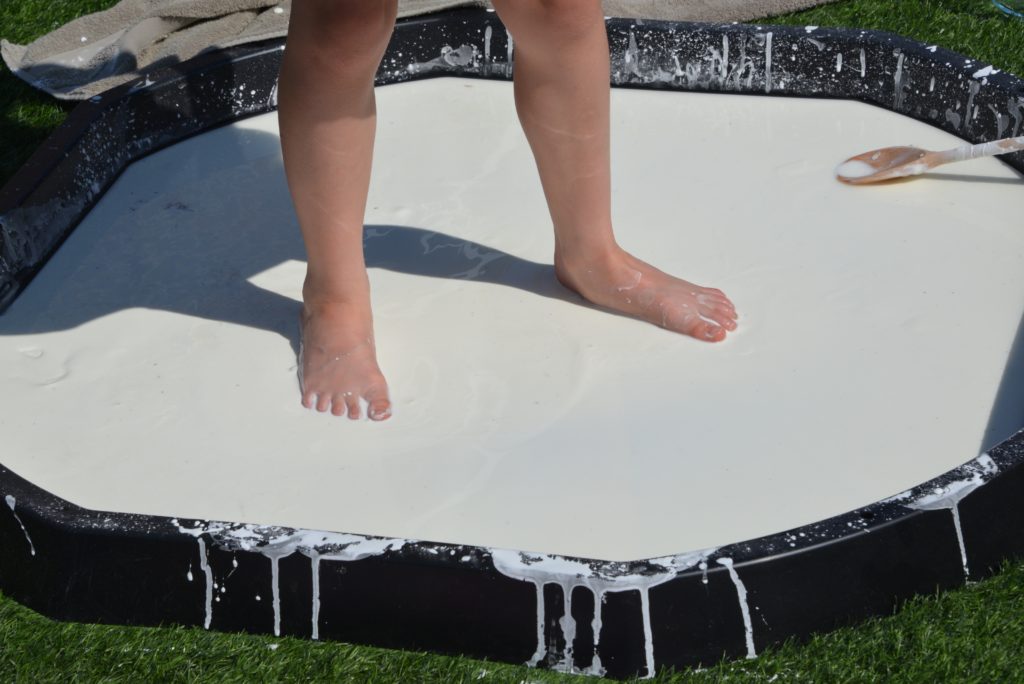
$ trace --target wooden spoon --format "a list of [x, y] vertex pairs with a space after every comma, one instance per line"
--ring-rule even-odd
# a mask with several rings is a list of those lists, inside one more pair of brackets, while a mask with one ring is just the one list
[[881, 148], [852, 157], [835, 168], [838, 180], [850, 184], [865, 184], [921, 174], [940, 165], [981, 157], [1000, 155], [1024, 149], [1024, 135], [973, 145], [967, 145], [944, 151], [930, 151], [911, 146]]

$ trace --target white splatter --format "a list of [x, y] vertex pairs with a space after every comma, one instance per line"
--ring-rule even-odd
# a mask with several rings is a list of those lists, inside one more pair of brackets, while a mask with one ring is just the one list
[[983, 485], [999, 472], [999, 468], [987, 453], [983, 453], [959, 469], [966, 477], [952, 481], [908, 501], [912, 496], [912, 491], [906, 491], [884, 500], [884, 502], [899, 502], [909, 508], [916, 510], [937, 510], [946, 509], [950, 510], [960, 551], [965, 580], [969, 580], [970, 576], [965, 543], [960, 520], [958, 505], [961, 500]]
[[[652, 677], [656, 671], [653, 636], [650, 619], [649, 589], [675, 578], [679, 573], [696, 566], [717, 549], [709, 549], [691, 553], [652, 559], [649, 564], [660, 569], [652, 574], [625, 573], [613, 576], [582, 561], [553, 555], [533, 554], [510, 550], [492, 549], [491, 554], [495, 568], [502, 574], [512, 578], [533, 583], [536, 587], [537, 649], [526, 665], [536, 666], [548, 656], [544, 638], [545, 610], [543, 588], [551, 583], [562, 589], [564, 617], [559, 622], [567, 645], [558, 664], [559, 668], [569, 672], [580, 672], [601, 676], [604, 672], [597, 654], [602, 624], [602, 610], [605, 594], [637, 591], [640, 596], [645, 639], [645, 660], [647, 676]], [[594, 659], [592, 665], [584, 670], [576, 670], [573, 665], [572, 643], [576, 630], [575, 620], [571, 616], [572, 592], [578, 587], [586, 587], [594, 597], [593, 639]]]
[[756, 658], [756, 653], [753, 637], [752, 621], [751, 619], [748, 601], [747, 591], [736, 570], [733, 562], [731, 558], [719, 558], [716, 562], [726, 568], [736, 588], [745, 630], [747, 653], [747, 659]]
[[36, 556], [36, 551], [33, 543], [25, 526], [15, 510], [16, 504], [16, 500], [14, 496], [10, 495], [6, 495], [5, 500], [15, 519], [21, 528], [26, 539], [30, 547], [31, 556]]

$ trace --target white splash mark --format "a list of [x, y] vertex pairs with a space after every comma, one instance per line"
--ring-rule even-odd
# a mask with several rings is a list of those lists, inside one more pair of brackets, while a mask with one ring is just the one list
[[726, 568], [736, 588], [745, 630], [747, 653], [747, 659], [757, 658], [753, 638], [753, 634], [752, 623], [749, 608], [747, 593], [745, 586], [739, 577], [731, 558], [719, 558], [716, 562]]
[[997, 69], [992, 66], [987, 66], [973, 73], [973, 78], [977, 79], [996, 74], [1000, 73], [1001, 69]]
[[605, 598], [605, 590], [598, 590], [594, 596], [594, 614], [591, 624], [592, 632], [594, 636], [594, 650], [592, 663], [589, 667], [584, 669], [582, 673], [594, 676], [602, 676], [605, 672], [598, 653], [597, 649], [599, 642], [599, 638], [603, 625], [603, 610], [598, 606], [603, 606]]
[[971, 122], [976, 118], [978, 108], [974, 104], [975, 98], [981, 89], [981, 84], [973, 81], [968, 84], [969, 95], [964, 114], [963, 129], [969, 131], [971, 127]]
[[897, 64], [894, 76], [894, 109], [899, 110], [902, 106], [905, 98], [905, 94], [903, 80], [905, 55], [900, 51], [895, 52], [898, 55]]
[[279, 564], [280, 556], [270, 555], [272, 586], [272, 601], [274, 617], [274, 626], [273, 630], [276, 637], [280, 635], [280, 621], [281, 617], [280, 604], [280, 595]]
[[546, 657], [547, 653], [544, 636], [544, 619], [545, 615], [544, 606], [544, 598], [543, 593], [544, 583], [540, 582], [534, 582], [537, 596], [537, 647], [532, 657], [528, 660], [526, 664], [531, 667], [535, 667]]
[[640, 70], [639, 58], [640, 52], [634, 33], [630, 30], [627, 48], [624, 53], [623, 58], [623, 63], [627, 73], [630, 73], [642, 79], [643, 75]]
[[212, 622], [213, 602], [213, 579], [212, 570], [209, 566], [205, 541], [201, 536], [197, 536], [200, 555], [200, 565], [206, 579], [205, 594], [205, 607], [204, 628], [209, 630]]
[[511, 76], [513, 72], [513, 64], [514, 42], [512, 34], [506, 29], [507, 43], [507, 58], [506, 71], [507, 75]]
[[864, 78], [866, 74], [866, 54], [864, 48], [861, 48], [859, 52], [860, 62], [860, 74], [861, 78]]
[[635, 288], [640, 283], [642, 279], [642, 275], [640, 271], [635, 271], [633, 275], [636, 276], [631, 284], [621, 286], [617, 286], [616, 289], [619, 293], [620, 292], [631, 290]]
[[772, 43], [773, 33], [768, 31], [765, 35], [765, 92], [770, 93], [772, 89]]
[[154, 85], [155, 81], [151, 80], [148, 76], [142, 80], [135, 83], [129, 90], [130, 94], [149, 87]]
[[961, 500], [980, 487], [998, 473], [998, 467], [986, 452], [959, 469], [968, 477], [950, 482], [910, 501], [904, 501], [911, 496], [910, 492], [904, 492], [884, 501], [888, 502], [899, 501], [909, 508], [916, 510], [934, 510], [949, 509], [952, 515], [957, 539], [960, 551], [965, 581], [969, 581], [970, 575], [964, 538], [959, 514], [958, 505]]
[[[602, 625], [602, 613], [605, 594], [635, 591], [640, 593], [642, 617], [644, 622], [646, 669], [650, 677], [656, 670], [649, 606], [649, 589], [675, 578], [680, 573], [695, 566], [706, 559], [715, 549], [653, 559], [648, 563], [661, 569], [653, 574], [629, 574], [613, 575], [595, 569], [583, 561], [557, 556], [491, 548], [490, 552], [495, 569], [505, 576], [532, 583], [536, 587], [537, 647], [534, 654], [526, 664], [535, 667], [548, 656], [544, 635], [545, 616], [544, 587], [552, 583], [562, 589], [564, 614], [570, 617], [559, 621], [567, 646], [558, 665], [567, 672], [581, 672], [599, 676], [605, 673], [597, 655]], [[572, 591], [579, 587], [586, 587], [594, 597], [593, 639], [594, 657], [592, 665], [584, 670], [576, 670], [573, 664], [572, 643], [576, 630], [575, 620], [571, 616]]]
[[653, 647], [653, 637], [650, 612], [649, 587], [644, 586], [639, 589], [641, 600], [641, 611], [642, 615], [645, 646], [646, 678], [653, 678], [655, 675], [655, 665]]
[[996, 131], [995, 138], [1002, 138], [1009, 125], [1009, 118], [997, 109], [995, 105], [989, 104], [988, 107], [992, 113], [996, 121]]
[[270, 559], [274, 618], [274, 635], [280, 635], [281, 612], [279, 570], [279, 560], [298, 551], [310, 558], [315, 580], [312, 600], [313, 606], [313, 638], [319, 638], [320, 595], [319, 590], [319, 564], [321, 559], [346, 562], [352, 562], [400, 549], [410, 541], [402, 539], [373, 538], [357, 535], [325, 532], [309, 530], [209, 522], [202, 523], [192, 528], [183, 527], [176, 519], [171, 519], [181, 532], [196, 537], [200, 545], [201, 561], [207, 580], [207, 629], [212, 613], [213, 576], [206, 561], [206, 546], [202, 535], [208, 534], [217, 547], [232, 551], [256, 552]]
[[720, 80], [723, 85], [727, 81], [729, 74], [729, 43], [728, 36], [723, 34], [722, 39], [722, 51], [719, 68]]
[[189, 582], [193, 582], [194, 578], [191, 565], [190, 565], [188, 570], [186, 574], [186, 577]]
[[569, 673], [573, 672], [573, 654], [576, 631], [576, 623], [575, 619], [572, 615], [572, 593], [576, 586], [571, 586], [568, 591], [563, 591], [563, 615], [559, 620], [559, 624], [562, 630], [565, 646], [562, 658], [556, 668]]
[[818, 26], [804, 26], [806, 34], [807, 33], [811, 33], [819, 28]]
[[935, 78], [933, 75], [930, 79], [929, 88], [929, 92], [934, 92], [935, 84]]
[[25, 526], [15, 510], [16, 504], [16, 500], [14, 496], [10, 495], [6, 495], [5, 500], [15, 519], [21, 528], [26, 539], [29, 544], [31, 555], [35, 557], [36, 553], [33, 543]]
[[319, 617], [321, 604], [320, 599], [320, 556], [314, 551], [310, 549], [311, 566], [312, 588], [313, 596], [311, 626], [311, 635], [313, 640], [319, 640]]
[[485, 69], [489, 69], [491, 58], [491, 44], [493, 33], [492, 27], [489, 23], [485, 28], [484, 47], [484, 59]]
[[839, 73], [842, 71], [843, 61], [843, 53], [838, 53], [836, 57], [836, 72]]
[[278, 107], [278, 82], [276, 79], [274, 84], [269, 95], [267, 104], [268, 108], [275, 109]]

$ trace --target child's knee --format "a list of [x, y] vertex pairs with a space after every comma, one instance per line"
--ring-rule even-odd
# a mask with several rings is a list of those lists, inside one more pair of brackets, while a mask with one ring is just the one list
[[293, 37], [309, 43], [308, 47], [334, 68], [375, 69], [386, 48], [393, 31], [397, 3], [389, 0], [376, 0], [372, 2], [327, 0], [301, 0], [293, 4], [292, 27], [288, 35], [292, 38], [298, 28], [301, 34]]
[[519, 0], [503, 0], [500, 4], [499, 12], [518, 42], [530, 41], [533, 36], [547, 40], [553, 37], [557, 37], [562, 40], [572, 40], [590, 35], [599, 23], [603, 32], [603, 14], [599, 0], [533, 0], [526, 2]]

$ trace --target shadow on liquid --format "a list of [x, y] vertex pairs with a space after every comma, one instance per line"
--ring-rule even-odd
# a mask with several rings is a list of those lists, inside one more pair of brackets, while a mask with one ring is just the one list
[[[297, 350], [299, 302], [249, 283], [249, 278], [291, 260], [305, 261], [306, 254], [288, 194], [276, 135], [250, 130], [240, 134], [229, 128], [217, 132], [218, 145], [211, 157], [236, 159], [259, 158], [258, 169], [237, 165], [232, 169], [235, 180], [218, 179], [218, 161], [186, 160], [190, 169], [229, 190], [189, 196], [169, 185], [150, 197], [127, 197], [127, 206], [117, 208], [116, 245], [111, 246], [110, 227], [86, 220], [60, 250], [59, 258], [46, 266], [0, 318], [0, 336], [39, 333], [66, 330], [127, 308], [148, 308], [241, 325], [280, 334]], [[418, 227], [394, 225], [366, 225], [363, 242], [367, 267], [421, 276], [479, 281], [519, 288], [538, 295], [586, 305], [583, 300], [557, 283], [552, 265], [533, 262], [477, 242]], [[75, 288], [65, 286], [68, 272], [75, 272]], [[523, 226], [523, 230], [544, 230], [546, 226]], [[115, 184], [103, 202], [119, 191]], [[202, 155], [203, 145], [191, 147]], [[259, 211], [271, 205], [275, 211]], [[83, 269], [96, 271], [83, 276]]]

